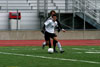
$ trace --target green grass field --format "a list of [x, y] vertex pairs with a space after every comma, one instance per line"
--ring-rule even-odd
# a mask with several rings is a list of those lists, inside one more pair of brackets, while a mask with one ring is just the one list
[[48, 47], [47, 47], [43, 50], [42, 48], [38, 46], [39, 47], [35, 46], [26, 47], [22, 46], [24, 47], [0, 47], [0, 67], [100, 67], [100, 46], [63, 46], [63, 49], [66, 51], [62, 54], [60, 53], [56, 53], [50, 54], [47, 52]]

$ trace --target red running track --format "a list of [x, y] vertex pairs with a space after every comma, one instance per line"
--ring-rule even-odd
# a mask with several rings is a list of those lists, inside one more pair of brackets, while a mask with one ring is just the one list
[[[41, 46], [41, 44], [45, 41], [43, 40], [0, 40], [0, 46]], [[62, 45], [63, 46], [100, 46], [100, 40], [59, 40], [59, 41]]]

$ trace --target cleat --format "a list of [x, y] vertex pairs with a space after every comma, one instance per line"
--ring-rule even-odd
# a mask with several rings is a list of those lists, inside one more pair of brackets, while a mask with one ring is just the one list
[[42, 45], [42, 49], [44, 49], [46, 45], [45, 41]]
[[60, 50], [60, 53], [64, 53], [63, 49], [61, 52]]
[[45, 45], [42, 45], [42, 49], [46, 48], [45, 47]]
[[54, 53], [58, 53], [58, 51], [54, 51]]

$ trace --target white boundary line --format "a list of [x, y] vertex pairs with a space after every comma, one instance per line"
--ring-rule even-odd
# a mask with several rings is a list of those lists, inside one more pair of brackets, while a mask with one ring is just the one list
[[100, 54], [100, 50], [95, 50], [94, 48], [90, 49], [83, 49], [77, 48], [73, 48], [71, 49], [78, 50], [84, 50], [86, 52], [75, 52], [78, 53], [82, 53], [93, 54]]
[[[12, 48], [10, 49], [8, 50], [39, 50], [39, 48]], [[3, 48], [3, 50], [7, 50], [9, 49], [7, 48]]]
[[73, 48], [71, 49], [78, 50], [90, 50], [90, 49], [78, 48]]
[[84, 53], [95, 54], [100, 54], [100, 52], [86, 52]]
[[71, 48], [74, 50], [79, 50], [90, 51], [100, 51], [98, 48], [98, 50], [94, 48], [89, 49], [79, 48]]
[[9, 50], [39, 50], [37, 48], [27, 49], [28, 48], [23, 49], [22, 47], [22, 49], [18, 48], [20, 49], [16, 48], [15, 49], [13, 48]]
[[42, 56], [30, 55], [26, 54], [22, 54], [12, 53], [4, 52], [0, 52], [0, 54], [10, 55], [21, 56], [32, 57], [45, 59], [50, 59], [54, 60], [67, 61], [80, 62], [88, 63], [93, 64], [100, 64], [100, 62], [90, 61], [83, 60], [71, 59], [59, 58], [48, 57]]

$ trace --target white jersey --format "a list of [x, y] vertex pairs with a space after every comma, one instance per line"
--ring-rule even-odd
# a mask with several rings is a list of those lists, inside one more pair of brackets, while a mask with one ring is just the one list
[[54, 33], [54, 30], [57, 25], [57, 21], [54, 22], [52, 19], [47, 20], [44, 24], [45, 24], [45, 30], [50, 33]]

